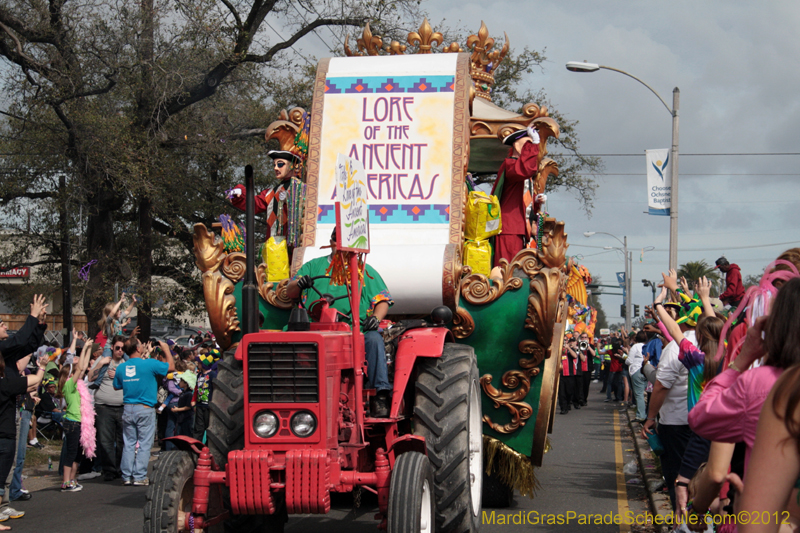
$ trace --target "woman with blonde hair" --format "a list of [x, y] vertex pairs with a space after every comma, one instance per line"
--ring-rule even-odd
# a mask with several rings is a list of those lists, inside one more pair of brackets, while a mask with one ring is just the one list
[[66, 400], [66, 408], [62, 424], [64, 433], [64, 440], [65, 454], [63, 458], [63, 476], [61, 488], [61, 492], [77, 492], [83, 489], [77, 482], [79, 447], [83, 447], [86, 457], [90, 458], [94, 457], [95, 447], [94, 409], [90, 392], [83, 378], [87, 370], [91, 353], [92, 343], [87, 342], [84, 346], [80, 357], [76, 364], [63, 366], [59, 373], [57, 397]]

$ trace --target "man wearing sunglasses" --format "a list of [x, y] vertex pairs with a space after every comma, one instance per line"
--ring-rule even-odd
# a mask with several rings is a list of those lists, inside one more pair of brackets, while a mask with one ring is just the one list
[[99, 456], [102, 466], [104, 481], [111, 481], [122, 476], [120, 470], [123, 445], [123, 430], [122, 426], [123, 404], [123, 391], [114, 389], [113, 384], [117, 367], [129, 358], [124, 352], [125, 337], [117, 335], [113, 339], [111, 348], [105, 350], [90, 371], [89, 378], [92, 383], [91, 387], [96, 389], [95, 395], [96, 425], [99, 447]]
[[[289, 214], [300, 206], [291, 205], [290, 188], [293, 178], [298, 179], [297, 170], [302, 161], [299, 156], [292, 152], [283, 150], [272, 150], [267, 153], [273, 160], [273, 167], [278, 183], [271, 187], [265, 189], [255, 196], [255, 214], [266, 212], [267, 224], [266, 240], [272, 237], [287, 237], [289, 221]], [[230, 191], [232, 205], [242, 211], [246, 210], [246, 187], [240, 183]]]

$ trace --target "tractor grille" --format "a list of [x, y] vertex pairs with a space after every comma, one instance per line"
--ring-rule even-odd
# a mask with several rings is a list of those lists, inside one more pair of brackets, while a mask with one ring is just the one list
[[316, 343], [251, 343], [248, 347], [248, 370], [249, 402], [254, 403], [318, 403], [318, 347]]

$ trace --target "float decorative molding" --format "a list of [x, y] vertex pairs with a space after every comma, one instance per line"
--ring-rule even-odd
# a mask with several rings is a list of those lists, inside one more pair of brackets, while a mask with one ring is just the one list
[[510, 43], [506, 33], [504, 44], [501, 50], [493, 50], [495, 42], [489, 35], [488, 29], [482, 20], [481, 25], [477, 34], [470, 35], [466, 40], [467, 49], [472, 50], [471, 61], [471, 75], [474, 80], [477, 96], [491, 101], [491, 92], [495, 81], [494, 76], [494, 71], [508, 53]]
[[464, 276], [461, 282], [461, 295], [469, 303], [475, 305], [486, 305], [498, 299], [508, 290], [517, 290], [523, 286], [523, 279], [514, 276], [515, 270], [520, 269], [529, 275], [538, 271], [541, 266], [536, 249], [525, 249], [518, 253], [510, 263], [505, 259], [500, 259], [500, 278], [489, 279], [484, 274], [472, 273], [471, 268], [465, 267], [470, 270], [463, 270]]
[[372, 31], [368, 22], [367, 22], [362, 32], [362, 37], [356, 40], [357, 50], [355, 52], [350, 49], [348, 41], [348, 36], [346, 33], [343, 45], [345, 53], [348, 57], [369, 55], [374, 56], [378, 56], [383, 44], [383, 42], [380, 36], [373, 35]]
[[470, 313], [465, 309], [461, 307], [457, 307], [456, 312], [453, 318], [453, 327], [451, 331], [457, 339], [463, 339], [469, 337], [474, 332], [475, 326], [474, 320]]
[[434, 42], [437, 46], [443, 44], [443, 35], [439, 32], [434, 32], [426, 17], [417, 32], [409, 32], [407, 39], [408, 44], [418, 47], [418, 54], [431, 54]]
[[[497, 408], [507, 408], [512, 420], [505, 424], [495, 423], [488, 414], [484, 414], [483, 421], [498, 433], [509, 434], [524, 426], [526, 422], [532, 415], [533, 409], [525, 400], [531, 388], [531, 380], [540, 373], [540, 364], [552, 354], [549, 350], [553, 341], [553, 326], [564, 319], [566, 310], [566, 276], [561, 268], [550, 268], [542, 261], [541, 252], [535, 249], [525, 249], [518, 253], [510, 263], [504, 260], [500, 261], [502, 279], [494, 279], [494, 284], [482, 276], [471, 274], [470, 270], [462, 282], [462, 296], [469, 302], [475, 304], [485, 304], [496, 300], [505, 290], [521, 288], [522, 280], [513, 276], [514, 270], [521, 269], [529, 279], [530, 292], [524, 328], [534, 330], [537, 339], [527, 339], [520, 342], [518, 347], [521, 352], [533, 357], [518, 359], [519, 369], [510, 370], [504, 373], [501, 379], [502, 390], [492, 386], [493, 376], [487, 373], [480, 379], [482, 390]], [[549, 218], [552, 239], [567, 238], [563, 231], [563, 222], [559, 223]]]
[[294, 147], [295, 140], [297, 133], [302, 126], [305, 110], [299, 107], [295, 107], [288, 111], [284, 109], [280, 112], [278, 120], [274, 121], [266, 128], [265, 139], [268, 142], [273, 139], [277, 140], [280, 146], [280, 150], [289, 151]]
[[257, 267], [256, 275], [258, 290], [261, 297], [271, 305], [277, 308], [287, 310], [291, 309], [293, 304], [293, 300], [286, 295], [286, 288], [291, 280], [288, 278], [277, 283], [268, 281], [267, 272], [267, 265], [264, 262]]
[[569, 246], [567, 239], [568, 234], [565, 231], [565, 226], [563, 221], [556, 221], [556, 219], [551, 217], [546, 217], [544, 224], [544, 229], [542, 235], [541, 249], [538, 256], [545, 267], [559, 269], [565, 274], [565, 284], [567, 271], [566, 258], [566, 253]]
[[531, 405], [524, 401], [530, 391], [532, 378], [538, 375], [539, 371], [533, 359], [520, 359], [519, 363], [522, 370], [510, 370], [504, 373], [501, 379], [502, 385], [510, 392], [504, 392], [495, 388], [491, 383], [493, 379], [492, 375], [486, 374], [479, 379], [484, 392], [498, 410], [501, 406], [507, 409], [511, 417], [511, 421], [505, 424], [495, 423], [488, 414], [483, 414], [483, 421], [498, 433], [507, 434], [512, 433], [525, 425], [526, 421], [532, 416], [533, 412]]
[[227, 255], [222, 262], [222, 273], [235, 284], [243, 278], [246, 270], [246, 257], [245, 253], [235, 252]]
[[227, 350], [232, 343], [232, 337], [234, 333], [241, 331], [236, 309], [236, 299], [233, 295], [234, 283], [217, 271], [208, 271], [203, 273], [202, 277], [204, 294], [208, 311], [210, 323], [216, 339], [223, 351]]
[[531, 293], [528, 299], [528, 309], [524, 327], [535, 331], [537, 338], [537, 344], [545, 350], [550, 347], [553, 340], [553, 325], [564, 320], [566, 309], [566, 276], [561, 268], [543, 268], [536, 276], [531, 278], [530, 283]]
[[220, 239], [214, 233], [209, 231], [204, 224], [195, 224], [193, 237], [196, 265], [201, 272], [213, 272], [219, 269], [226, 255], [224, 251], [224, 242]]

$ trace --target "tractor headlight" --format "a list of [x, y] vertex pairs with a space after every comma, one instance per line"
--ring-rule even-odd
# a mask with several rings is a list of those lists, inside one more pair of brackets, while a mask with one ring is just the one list
[[279, 420], [275, 414], [269, 411], [262, 411], [255, 416], [254, 423], [254, 431], [259, 437], [266, 438], [272, 437], [277, 433], [279, 426]]
[[303, 438], [307, 437], [313, 434], [317, 426], [317, 422], [315, 417], [311, 412], [305, 411], [300, 411], [293, 415], [290, 421], [290, 425], [293, 432], [296, 436]]

